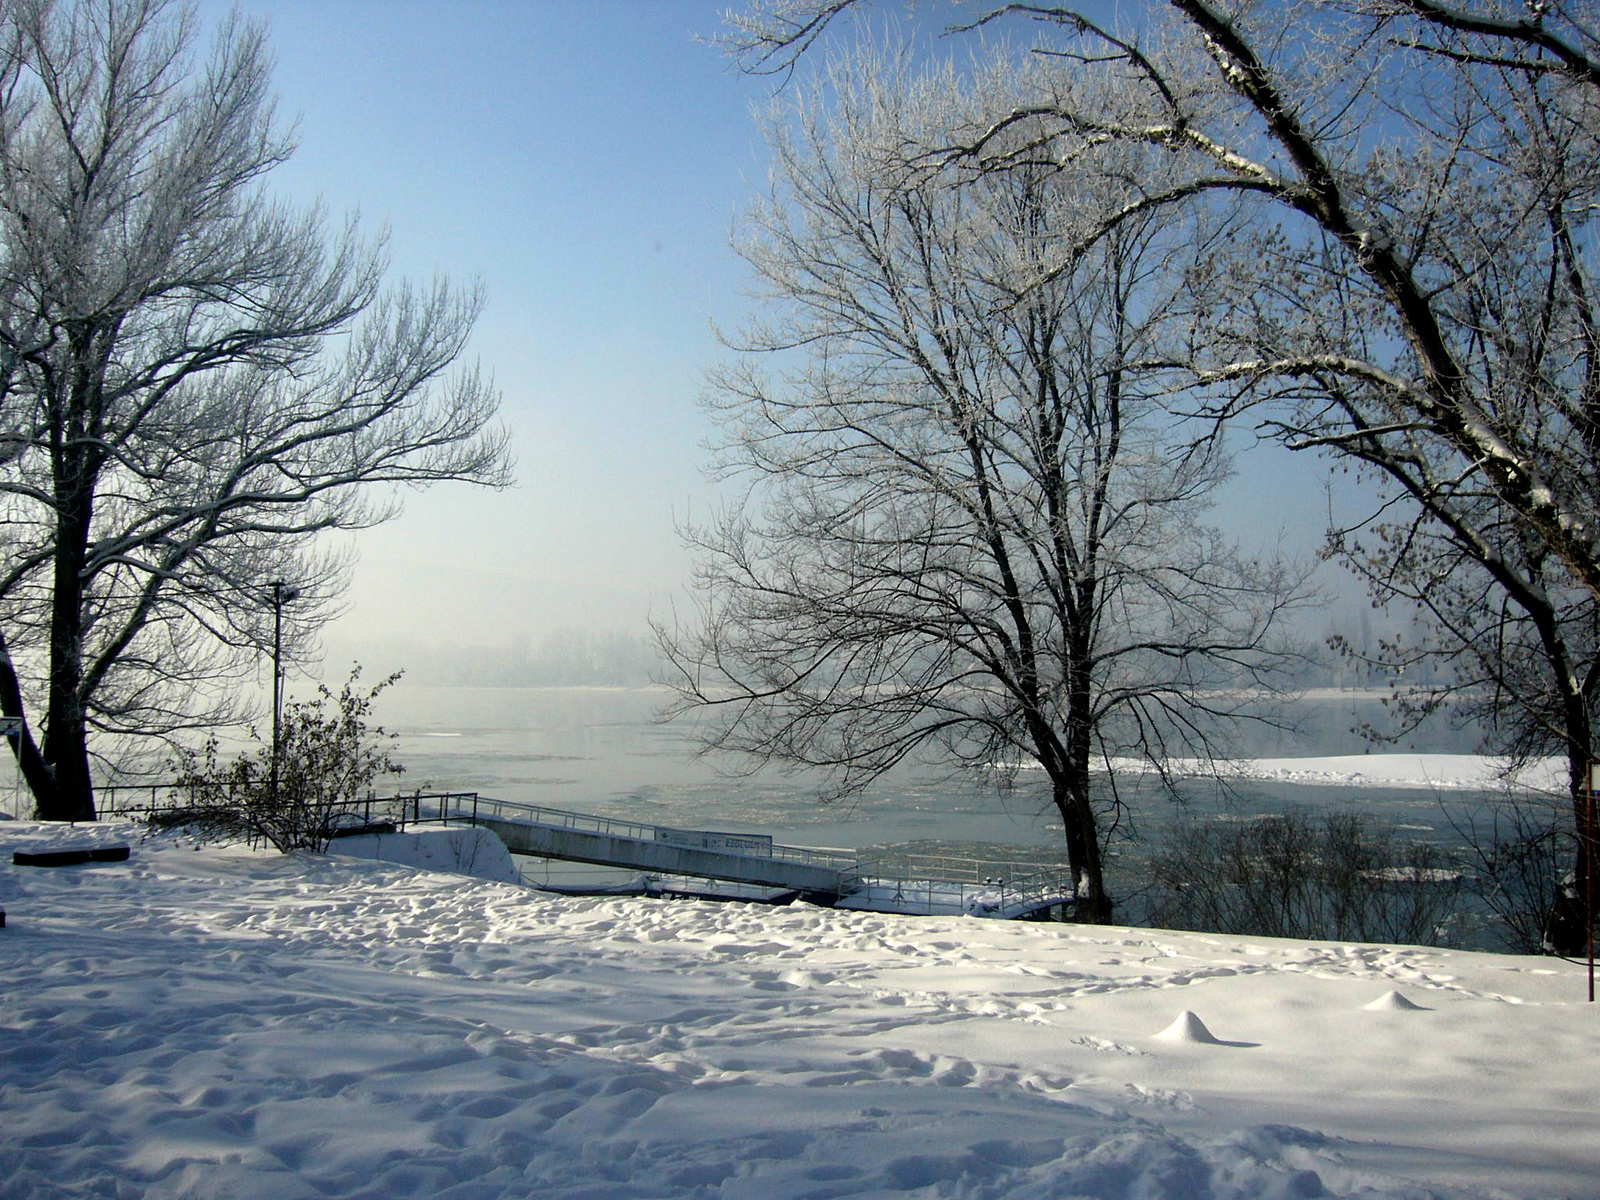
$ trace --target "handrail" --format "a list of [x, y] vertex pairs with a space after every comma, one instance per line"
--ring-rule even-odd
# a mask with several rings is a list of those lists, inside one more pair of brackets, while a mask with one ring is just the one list
[[[543, 825], [648, 841], [664, 840], [672, 842], [673, 837], [659, 838], [659, 834], [680, 835], [689, 832], [681, 827], [625, 820], [472, 794], [470, 813], [464, 805], [442, 806], [436, 819], [446, 823], [453, 819], [475, 820], [486, 817], [527, 821]], [[797, 847], [773, 843], [769, 852], [756, 856], [837, 869], [853, 873], [858, 865], [858, 857], [854, 852], [828, 848]]]
[[[940, 883], [960, 886], [963, 898], [968, 888], [999, 888], [1009, 893], [1042, 895], [1072, 892], [1069, 867], [1021, 866], [1007, 860], [892, 852], [865, 857], [852, 850], [772, 844], [756, 856], [839, 870], [847, 885]], [[338, 805], [338, 809], [363, 816], [363, 823], [371, 825], [374, 812], [400, 825], [457, 822], [475, 823], [482, 817], [527, 821], [550, 826], [648, 841], [663, 840], [701, 831], [590, 814], [486, 796], [476, 792], [420, 791], [381, 797], [374, 794]], [[185, 809], [187, 789], [173, 782], [105, 785], [96, 790], [101, 815], [131, 814]], [[119, 803], [120, 792], [150, 795], [148, 804]], [[165, 803], [156, 798], [165, 791]]]
[[[1072, 879], [1072, 871], [1067, 864], [1019, 864], [1009, 860], [968, 858], [959, 856], [891, 852], [864, 859], [861, 865], [863, 875], [878, 878], [899, 878], [907, 876], [953, 883], [966, 883], [979, 886], [1002, 886], [1010, 890], [1029, 888], [1055, 888]], [[890, 864], [896, 868], [891, 875]]]
[[[153, 814], [168, 812], [180, 813], [195, 807], [193, 787], [170, 781], [152, 783], [103, 785], [96, 789], [97, 813], [102, 816]], [[476, 798], [476, 793], [456, 792], [428, 792], [420, 790], [381, 797], [371, 791], [366, 796], [338, 802], [330, 806], [330, 813], [360, 814], [363, 824], [372, 824], [374, 813], [383, 819], [394, 821], [399, 827], [424, 821], [424, 803], [431, 812], [443, 805]], [[120, 793], [149, 794], [149, 803], [121, 802]]]

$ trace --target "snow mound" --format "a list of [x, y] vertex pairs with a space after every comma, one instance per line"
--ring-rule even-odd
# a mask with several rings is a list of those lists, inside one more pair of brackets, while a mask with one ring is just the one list
[[1154, 1036], [1161, 1040], [1194, 1044], [1221, 1044], [1196, 1014], [1189, 1010], [1183, 1010], [1169, 1026]]
[[521, 884], [520, 873], [504, 843], [490, 830], [475, 826], [450, 826], [446, 827], [417, 827], [394, 833], [363, 834], [337, 839], [330, 846], [329, 853], [413, 867], [424, 870], [464, 875], [493, 882]]
[[1427, 1011], [1424, 1007], [1415, 1003], [1396, 990], [1389, 990], [1378, 998], [1362, 1006], [1365, 1011]]

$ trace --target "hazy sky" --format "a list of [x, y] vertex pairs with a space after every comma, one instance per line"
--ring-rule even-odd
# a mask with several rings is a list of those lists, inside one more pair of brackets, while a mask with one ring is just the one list
[[[282, 118], [299, 121], [300, 151], [272, 177], [275, 189], [306, 200], [321, 196], [334, 213], [358, 208], [372, 230], [388, 223], [395, 275], [483, 280], [490, 300], [470, 349], [497, 378], [517, 462], [517, 487], [504, 493], [443, 486], [410, 496], [403, 518], [358, 536], [359, 557], [347, 615], [328, 631], [331, 660], [376, 639], [506, 644], [563, 627], [644, 632], [646, 618], [666, 611], [688, 575], [672, 521], [711, 496], [700, 474], [706, 425], [696, 406], [702, 371], [719, 353], [711, 322], [735, 327], [746, 309], [744, 270], [727, 245], [734, 216], [764, 185], [763, 151], [750, 111], [772, 93], [772, 80], [738, 77], [720, 49], [697, 40], [718, 33], [728, 0], [502, 0], [238, 0], [241, 13], [267, 22]], [[1273, 536], [1281, 525], [1295, 544], [1311, 545], [1325, 512], [1307, 462], [1288, 469], [1254, 457], [1229, 506], [1252, 536]], [[214, 22], [228, 5], [207, 3], [201, 12]]]

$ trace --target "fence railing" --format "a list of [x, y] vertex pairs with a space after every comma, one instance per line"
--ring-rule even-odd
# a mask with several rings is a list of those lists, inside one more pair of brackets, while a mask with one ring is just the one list
[[[367, 826], [387, 822], [401, 829], [407, 825], [435, 821], [441, 808], [460, 807], [476, 802], [478, 794], [461, 792], [417, 792], [381, 796], [375, 793], [330, 805], [330, 815], [347, 815], [350, 824]], [[177, 816], [200, 807], [196, 788], [172, 782], [103, 785], [96, 789], [96, 808], [100, 816], [158, 816], [164, 813]]]
[[[439, 806], [435, 815], [420, 818], [448, 823], [452, 820], [474, 821], [481, 817], [533, 822], [542, 825], [639, 840], [692, 844], [694, 838], [706, 836], [705, 832], [601, 816], [466, 793], [462, 798]], [[849, 872], [857, 870], [858, 856], [854, 851], [826, 848], [797, 847], [772, 843], [741, 848], [721, 847], [727, 852], [833, 868]], [[749, 839], [733, 834], [714, 835], [732, 841], [763, 842], [767, 839]]]

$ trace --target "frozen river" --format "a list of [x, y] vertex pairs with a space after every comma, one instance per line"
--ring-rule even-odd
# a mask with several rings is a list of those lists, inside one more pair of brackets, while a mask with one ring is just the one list
[[[747, 777], [729, 777], [712, 761], [694, 758], [693, 726], [684, 719], [662, 725], [655, 717], [668, 696], [661, 690], [588, 688], [500, 689], [406, 687], [403, 683], [378, 698], [376, 719], [398, 735], [397, 758], [407, 766], [404, 786], [470, 791], [512, 800], [666, 825], [765, 833], [796, 844], [853, 848], [913, 842], [947, 847], [985, 845], [1042, 850], [1060, 846], [1060, 826], [1039, 779], [1024, 772], [1010, 790], [927, 766], [899, 769], [855, 801], [837, 806], [817, 802], [814, 779], [770, 769]], [[1190, 790], [1195, 811], [1234, 816], [1297, 806], [1360, 806], [1417, 831], [1450, 831], [1440, 800], [1461, 795], [1408, 786], [1326, 786], [1277, 778], [1239, 782], [1225, 798], [1211, 785], [1197, 782]], [[1261, 731], [1236, 751], [1247, 758], [1361, 754], [1368, 748], [1351, 728], [1380, 714], [1376, 695], [1336, 692], [1307, 699], [1301, 735]], [[1176, 812], [1171, 800], [1137, 775], [1119, 775], [1117, 785], [1141, 825], [1163, 825]], [[1471, 752], [1476, 746], [1472, 735], [1443, 728], [1413, 748], [1438, 754]]]

